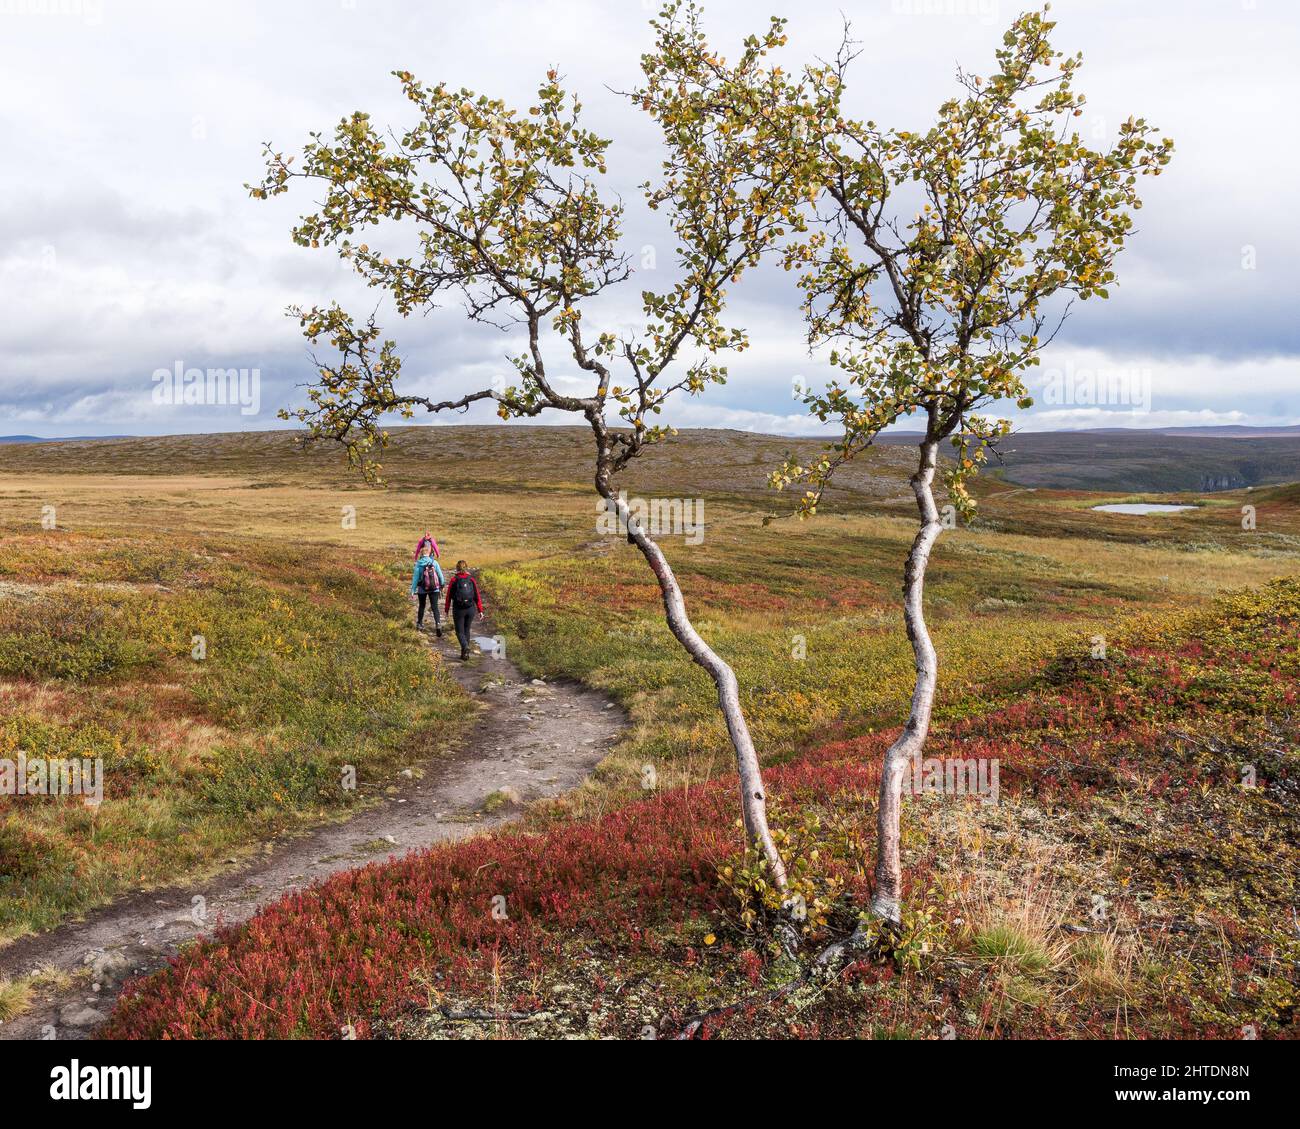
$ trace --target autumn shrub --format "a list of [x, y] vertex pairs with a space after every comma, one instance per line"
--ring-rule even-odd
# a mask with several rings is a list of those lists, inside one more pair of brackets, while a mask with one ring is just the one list
[[850, 892], [861, 894], [868, 876], [869, 847], [862, 821], [824, 802], [836, 800], [836, 795], [819, 798], [805, 793], [799, 797], [807, 805], [788, 810], [786, 803], [773, 806], [774, 835], [788, 870], [788, 886], [783, 892], [772, 883], [766, 859], [760, 853], [744, 846], [719, 868], [719, 885], [728, 893], [736, 915], [736, 925], [741, 933], [767, 942], [768, 950], [775, 956], [781, 945], [778, 929], [792, 928], [801, 940], [812, 942], [825, 938], [832, 924], [845, 925], [845, 921], [832, 922], [837, 912], [844, 909], [844, 897]]
[[[431, 755], [453, 742], [470, 710], [465, 696], [406, 627], [402, 591], [379, 572], [320, 546], [143, 532], [110, 536], [54, 531], [6, 538], [0, 566], [0, 692], [0, 755], [102, 760], [105, 799], [92, 810], [76, 799], [0, 797], [0, 939], [47, 926], [143, 883], [178, 880], [219, 853], [373, 796], [402, 762]], [[28, 872], [25, 861], [34, 849], [46, 853], [46, 866]], [[343, 788], [342, 765], [355, 766], [357, 788]]]
[[[1057, 925], [1079, 907], [989, 903], [989, 912], [963, 925], [962, 872], [940, 871], [935, 828], [921, 825], [937, 805], [910, 804], [904, 828], [912, 875], [902, 930], [883, 948], [854, 958], [835, 982], [800, 1006], [797, 1022], [774, 1003], [780, 1033], [830, 1037], [874, 1027], [882, 1037], [935, 1030], [935, 1008], [962, 1035], [1091, 1033], [1225, 1034], [1247, 1018], [1281, 1034], [1294, 1016], [1293, 944], [1268, 923], [1295, 902], [1295, 851], [1267, 831], [1286, 822], [1286, 791], [1298, 773], [1294, 750], [1274, 763], [1269, 790], [1252, 792], [1222, 778], [1211, 791], [1192, 786], [1199, 768], [1173, 757], [1167, 731], [1179, 727], [1212, 743], [1220, 732], [1239, 732], [1246, 707], [1205, 672], [1240, 662], [1269, 673], [1269, 691], [1248, 714], [1293, 735], [1299, 728], [1296, 678], [1288, 672], [1297, 626], [1297, 581], [1284, 581], [1222, 604], [1166, 636], [1125, 639], [1122, 662], [1077, 668], [1072, 678], [1043, 678], [1018, 701], [935, 726], [930, 754], [1004, 758], [1004, 793], [999, 807], [969, 809], [1014, 830], [997, 849], [1010, 854], [1015, 837], [1036, 834], [1049, 811], [1070, 839], [1069, 859], [1097, 858], [1099, 880], [1114, 880], [1114, 913], [1125, 922], [1137, 913], [1128, 885], [1154, 893], [1143, 921], [1177, 923], [1218, 905], [1220, 960], [1206, 961], [1206, 938], [1174, 932], [1135, 969], [1133, 953], [1071, 947]], [[774, 976], [788, 986], [825, 941], [854, 931], [870, 898], [870, 857], [862, 850], [887, 732], [826, 742], [771, 770], [767, 781], [804, 915], [805, 946], [795, 962], [782, 952], [773, 927], [790, 914], [736, 828], [730, 781], [669, 789], [590, 819], [556, 823], [541, 832], [488, 835], [342, 874], [269, 906], [241, 928], [223, 930], [185, 951], [165, 971], [130, 985], [106, 1030], [112, 1038], [335, 1037], [348, 1024], [362, 1037], [400, 1030], [401, 1019], [445, 1000], [543, 1014], [578, 953], [592, 982], [659, 983], [663, 1012], [679, 1024], [717, 998], [745, 997]], [[1178, 884], [1161, 858], [1166, 834], [1204, 866], [1196, 882]], [[1157, 768], [1169, 777], [1163, 791], [1137, 793], [1146, 810], [1135, 814], [1131, 773]], [[1104, 817], [1129, 820], [1145, 818], [1148, 837], [1134, 842], [1112, 835]], [[703, 1030], [770, 1022], [756, 1002]], [[1257, 623], [1248, 653], [1224, 617], [1241, 614]], [[958, 1007], [952, 985], [974, 969], [993, 970], [964, 989], [969, 995]], [[1137, 690], [1156, 681], [1194, 689], [1150, 699]], [[1251, 834], [1271, 845], [1258, 861], [1240, 840]], [[634, 1017], [604, 1030], [625, 1035], [640, 1026]], [[1230, 919], [1224, 894], [1242, 903]]]
[[90, 594], [74, 593], [62, 598], [43, 598], [16, 605], [0, 619], [0, 675], [78, 681], [122, 673], [145, 666], [157, 657], [148, 643], [126, 635], [121, 629], [119, 608]]

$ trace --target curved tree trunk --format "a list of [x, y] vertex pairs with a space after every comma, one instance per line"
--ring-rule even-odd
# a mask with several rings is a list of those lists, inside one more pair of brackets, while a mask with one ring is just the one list
[[901, 870], [899, 854], [901, 789], [908, 762], [919, 756], [927, 736], [937, 681], [937, 657], [924, 620], [923, 595], [925, 573], [932, 548], [943, 529], [932, 489], [937, 461], [938, 441], [928, 437], [921, 445], [920, 465], [911, 482], [922, 522], [906, 561], [903, 587], [906, 630], [914, 652], [916, 679], [909, 718], [903, 731], [886, 753], [882, 769], [878, 815], [878, 856], [875, 871], [876, 886], [871, 908], [873, 914], [895, 925], [901, 921]]
[[631, 542], [641, 551], [657, 578], [662, 594], [667, 622], [674, 635], [696, 663], [707, 671], [717, 688], [719, 705], [725, 719], [735, 753], [740, 785], [742, 816], [749, 842], [762, 851], [769, 864], [772, 880], [777, 889], [785, 890], [787, 886], [785, 867], [769, 830], [766, 813], [766, 797], [757, 756], [741, 706], [737, 679], [731, 667], [714, 652], [698, 633], [688, 617], [682, 593], [671, 567], [658, 546], [631, 515], [625, 501], [607, 488], [601, 491], [609, 504], [615, 508]]

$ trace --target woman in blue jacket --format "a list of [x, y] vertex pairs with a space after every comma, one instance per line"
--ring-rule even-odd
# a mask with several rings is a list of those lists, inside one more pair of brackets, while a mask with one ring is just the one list
[[444, 575], [436, 558], [423, 551], [415, 562], [411, 586], [411, 597], [418, 599], [417, 630], [422, 628], [427, 601], [432, 608], [438, 637], [442, 636], [440, 601], [439, 597], [445, 584]]

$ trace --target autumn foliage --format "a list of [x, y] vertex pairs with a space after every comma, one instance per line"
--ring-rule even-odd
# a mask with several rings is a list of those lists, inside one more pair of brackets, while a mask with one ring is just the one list
[[[791, 975], [760, 921], [739, 912], [727, 875], [742, 863], [727, 780], [653, 796], [594, 819], [542, 831], [483, 837], [333, 877], [188, 950], [165, 971], [128, 988], [105, 1034], [115, 1037], [196, 1038], [337, 1037], [349, 1025], [359, 1037], [389, 1034], [401, 1017], [435, 1011], [451, 1002], [517, 1015], [546, 1008], [551, 986], [580, 965], [613, 1010], [612, 1033], [634, 1034], [647, 1022], [670, 1034], [706, 999], [746, 994], [766, 978]], [[1294, 751], [1300, 703], [1300, 667], [1293, 641], [1300, 623], [1300, 583], [1286, 581], [1222, 601], [1171, 628], [1120, 639], [1106, 660], [1064, 651], [1021, 700], [937, 727], [930, 756], [998, 757], [1004, 782], [999, 815], [1026, 836], [1058, 822], [1075, 858], [1115, 852], [1112, 868], [1094, 874], [1114, 908], [1116, 937], [1140, 930], [1160, 939], [1158, 969], [1124, 988], [1128, 1034], [1225, 1034], [1247, 1019], [1281, 1035], [1294, 1029], [1294, 985], [1287, 975], [1285, 930], [1268, 924], [1295, 896], [1294, 842], [1267, 830], [1293, 822], [1286, 809], [1300, 775]], [[794, 1035], [859, 1034], [883, 1017], [914, 1032], [947, 1019], [964, 1036], [1106, 1033], [1115, 1020], [1113, 1002], [1072, 985], [1053, 1006], [994, 1012], [986, 988], [943, 970], [974, 944], [960, 907], [972, 882], [926, 834], [909, 865], [915, 963], [860, 961], [847, 968], [835, 991], [872, 995], [873, 1010], [835, 1008], [835, 994], [802, 1015]], [[868, 826], [886, 732], [825, 743], [768, 774], [782, 829], [788, 813], [801, 812], [794, 872], [837, 894], [810, 939], [816, 944], [851, 928], [870, 893], [869, 864], [845, 826]], [[654, 1017], [618, 1012], [615, 985], [646, 975], [668, 986]], [[932, 978], [942, 1005], [917, 1008], [916, 993], [897, 994], [910, 976]], [[918, 799], [907, 806], [909, 824], [934, 819], [937, 806]], [[1075, 920], [1087, 920], [1091, 886], [1073, 890]], [[763, 1025], [771, 1017], [756, 1005], [729, 1021]], [[1226, 947], [1222, 964], [1204, 959], [1209, 934]], [[1145, 825], [1145, 838], [1113, 833], [1124, 819]], [[1252, 788], [1242, 788], [1238, 770], [1246, 758], [1256, 770]], [[709, 973], [703, 986], [675, 997], [702, 967]], [[1018, 847], [1010, 842], [987, 849], [1009, 863]], [[979, 801], [942, 799], [978, 816]]]

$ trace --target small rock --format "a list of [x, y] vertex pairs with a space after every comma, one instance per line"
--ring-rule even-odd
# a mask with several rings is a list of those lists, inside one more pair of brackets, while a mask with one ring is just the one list
[[539, 678], [534, 678], [531, 682], [532, 685], [537, 686], [545, 686], [546, 684], [544, 680]]
[[493, 813], [508, 805], [520, 805], [523, 801], [518, 791], [507, 785], [494, 791], [485, 798], [482, 811], [488, 813]]
[[398, 842], [394, 836], [390, 835], [382, 836], [383, 840], [391, 845], [397, 846]]
[[130, 958], [118, 951], [91, 950], [83, 959], [83, 963], [90, 966], [93, 979], [98, 984], [119, 982], [132, 972]]
[[101, 1022], [104, 1018], [102, 1013], [94, 1008], [77, 1004], [71, 1004], [61, 1010], [60, 1015], [63, 1024], [76, 1028], [89, 1028]]

